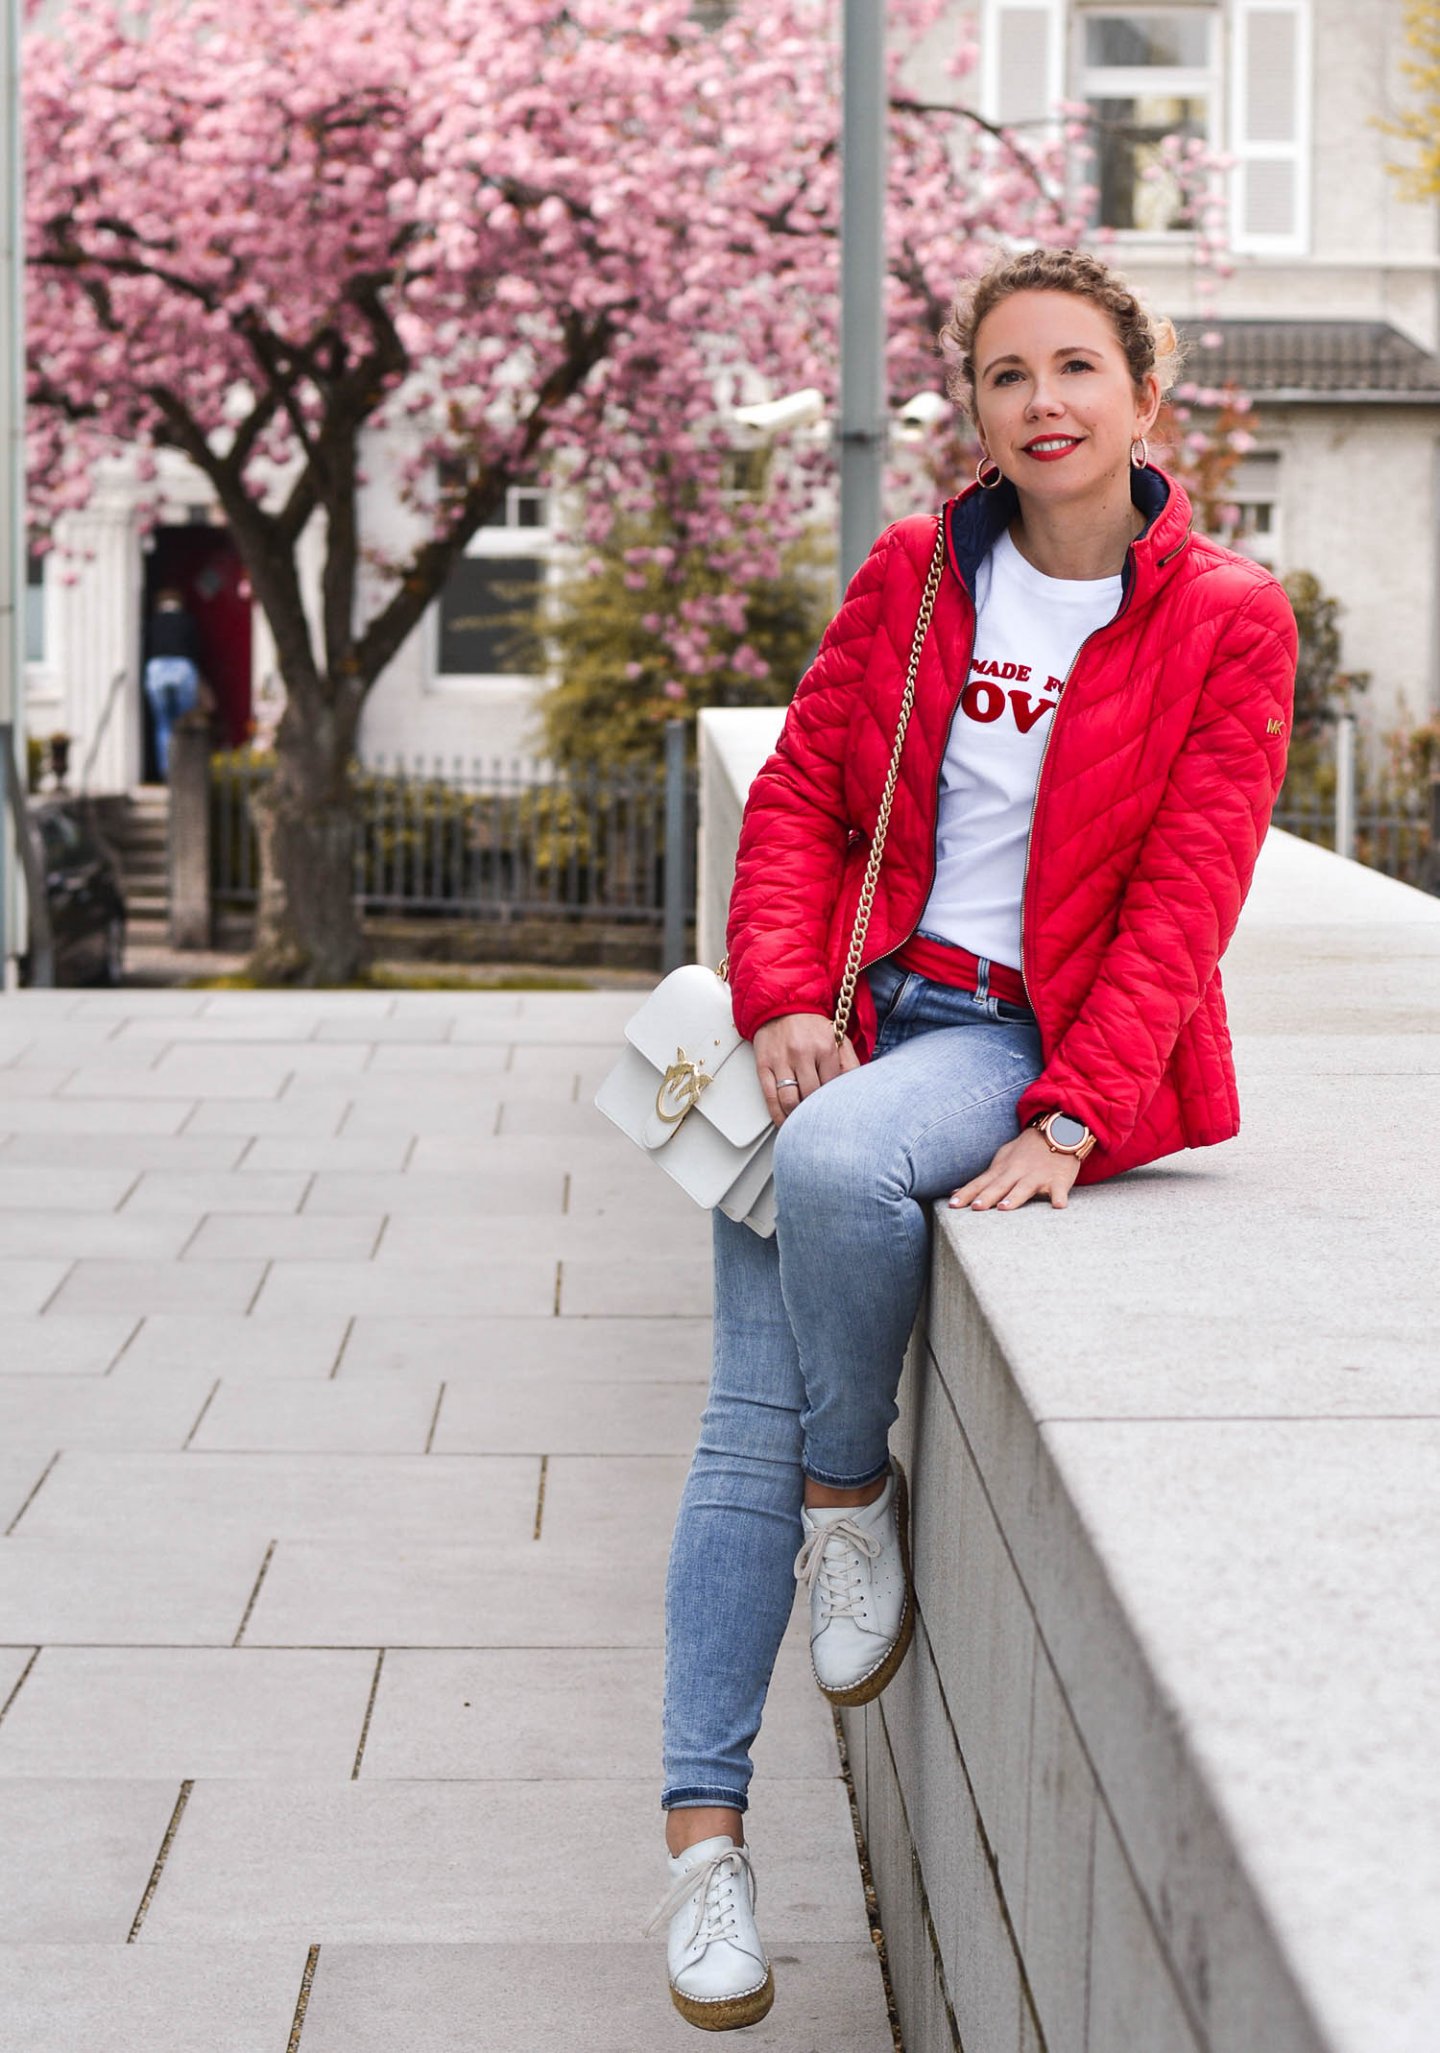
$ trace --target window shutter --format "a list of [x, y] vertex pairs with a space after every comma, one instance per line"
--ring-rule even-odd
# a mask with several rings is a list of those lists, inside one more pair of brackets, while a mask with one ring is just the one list
[[1260, 254], [1304, 254], [1309, 244], [1310, 57], [1309, 0], [1233, 0], [1231, 54], [1231, 153], [1237, 159], [1232, 188], [1231, 241], [1238, 252]]
[[982, 97], [985, 117], [1003, 124], [1024, 125], [1034, 131], [1036, 125], [1055, 118], [1062, 89], [1064, 12], [1059, 0], [987, 0], [982, 27]]

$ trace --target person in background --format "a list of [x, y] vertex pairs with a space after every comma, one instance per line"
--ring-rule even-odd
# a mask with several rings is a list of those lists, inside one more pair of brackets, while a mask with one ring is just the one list
[[167, 587], [159, 590], [145, 637], [144, 689], [152, 713], [158, 770], [162, 781], [168, 777], [170, 735], [177, 721], [203, 702], [210, 711], [214, 700], [201, 684], [199, 630], [178, 589]]

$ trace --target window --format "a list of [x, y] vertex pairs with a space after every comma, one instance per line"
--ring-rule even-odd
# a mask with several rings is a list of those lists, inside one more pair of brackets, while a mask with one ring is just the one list
[[1280, 458], [1277, 453], [1256, 453], [1241, 459], [1231, 477], [1228, 499], [1239, 509], [1240, 519], [1230, 545], [1276, 572], [1282, 567], [1281, 549]]
[[511, 487], [507, 493], [503, 523], [479, 531], [449, 575], [438, 605], [438, 640], [435, 668], [440, 677], [542, 676], [547, 665], [534, 618], [548, 570], [550, 551], [547, 494], [537, 487]]
[[528, 619], [541, 590], [543, 567], [537, 559], [520, 557], [483, 557], [466, 555], [454, 567], [441, 595], [438, 670], [446, 675], [537, 674], [543, 670], [543, 652]]
[[728, 451], [723, 460], [723, 490], [726, 500], [737, 503], [760, 498], [763, 494], [769, 471], [771, 453], [767, 445], [761, 443], [749, 448], [735, 447]]
[[24, 655], [27, 663], [44, 663], [46, 655], [45, 613], [45, 581], [44, 558], [32, 552], [27, 555], [24, 607]]
[[1083, 14], [1078, 23], [1079, 96], [1088, 104], [1093, 142], [1090, 180], [1099, 190], [1094, 224], [1119, 231], [1162, 234], [1183, 228], [1181, 194], [1175, 179], [1166, 170], [1161, 146], [1169, 136], [1213, 142], [1216, 138], [1218, 32], [1215, 12], [1205, 7], [1170, 8]]

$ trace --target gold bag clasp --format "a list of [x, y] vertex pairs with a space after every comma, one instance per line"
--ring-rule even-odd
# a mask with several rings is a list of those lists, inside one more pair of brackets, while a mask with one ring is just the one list
[[656, 1111], [660, 1119], [667, 1124], [678, 1124], [697, 1103], [702, 1092], [713, 1080], [699, 1061], [687, 1057], [683, 1048], [677, 1048], [676, 1060], [668, 1067], [657, 1090]]

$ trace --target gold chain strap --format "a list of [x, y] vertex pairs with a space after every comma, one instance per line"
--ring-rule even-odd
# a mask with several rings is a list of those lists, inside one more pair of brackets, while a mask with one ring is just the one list
[[889, 767], [880, 803], [875, 832], [858, 901], [853, 932], [833, 1023], [837, 1049], [843, 1043], [848, 1027], [897, 785], [904, 741], [915, 698], [919, 661], [937, 597], [944, 566], [944, 514], [938, 520], [935, 547], [917, 619]]

